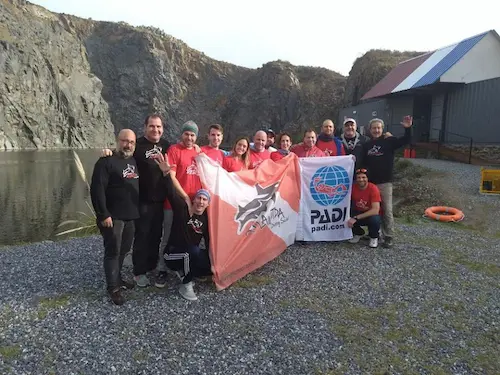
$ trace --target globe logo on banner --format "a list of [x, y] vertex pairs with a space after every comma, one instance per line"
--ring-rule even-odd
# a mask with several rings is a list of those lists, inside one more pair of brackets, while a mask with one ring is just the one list
[[318, 169], [313, 176], [310, 183], [310, 189], [311, 195], [315, 202], [316, 202], [322, 206], [338, 205], [348, 194], [351, 181], [347, 172], [344, 168], [337, 166], [325, 166]]

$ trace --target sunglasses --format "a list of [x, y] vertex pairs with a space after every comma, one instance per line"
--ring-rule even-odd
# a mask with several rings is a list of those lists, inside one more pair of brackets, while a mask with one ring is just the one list
[[358, 169], [356, 170], [356, 174], [363, 173], [367, 174], [365, 173], [367, 173], [367, 169], [363, 169], [365, 168], [362, 169]]

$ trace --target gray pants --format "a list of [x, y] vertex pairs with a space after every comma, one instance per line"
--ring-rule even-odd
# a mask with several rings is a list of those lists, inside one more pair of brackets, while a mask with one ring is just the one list
[[393, 191], [393, 187], [392, 183], [384, 183], [376, 185], [378, 186], [381, 195], [383, 215], [382, 218], [382, 226], [381, 226], [384, 237], [394, 237], [394, 227], [393, 208], [392, 197]]
[[173, 219], [173, 210], [169, 209], [164, 210], [163, 231], [161, 242], [159, 250], [159, 259], [157, 268], [158, 272], [166, 272], [167, 270], [164, 257], [164, 250], [168, 242], [170, 235]]

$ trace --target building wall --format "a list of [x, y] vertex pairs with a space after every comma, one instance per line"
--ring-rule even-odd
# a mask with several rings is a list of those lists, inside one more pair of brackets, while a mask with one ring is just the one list
[[379, 99], [381, 100], [371, 101], [359, 104], [356, 106], [345, 108], [340, 110], [338, 122], [338, 126], [342, 127], [343, 122], [345, 118], [350, 117], [355, 119], [359, 127], [366, 126], [371, 119], [376, 117], [380, 118], [384, 120], [384, 122], [388, 122], [389, 120], [387, 108], [387, 101], [384, 99]]
[[443, 113], [444, 101], [445, 96], [444, 93], [437, 93], [432, 96], [432, 103], [430, 125], [430, 134], [429, 141], [439, 141], [439, 130], [441, 130]]
[[413, 114], [413, 97], [409, 96], [404, 96], [400, 97], [391, 98], [387, 99], [388, 103], [388, 114], [387, 119], [383, 119], [386, 123], [386, 129], [392, 133], [393, 135], [398, 137], [404, 135], [404, 128], [402, 127], [401, 122], [404, 116]]
[[500, 77], [500, 40], [491, 32], [483, 37], [477, 44], [443, 75], [441, 76], [440, 81], [445, 82], [471, 83]]
[[[462, 87], [449, 93], [447, 106], [446, 125], [446, 131], [459, 134], [473, 138], [474, 142], [481, 143], [500, 143], [500, 78], [483, 81], [469, 84]], [[467, 142], [469, 141], [450, 134], [446, 134], [445, 141], [452, 143]]]

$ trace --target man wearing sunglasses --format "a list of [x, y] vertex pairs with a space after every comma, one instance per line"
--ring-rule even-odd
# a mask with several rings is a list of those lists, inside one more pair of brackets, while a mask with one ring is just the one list
[[348, 221], [348, 226], [352, 228], [353, 234], [353, 238], [348, 242], [353, 243], [358, 243], [365, 232], [362, 226], [367, 226], [370, 238], [369, 247], [373, 248], [377, 248], [381, 219], [379, 214], [381, 198], [379, 190], [375, 184], [368, 182], [367, 169], [356, 169], [356, 183], [353, 185], [351, 197], [351, 217]]

